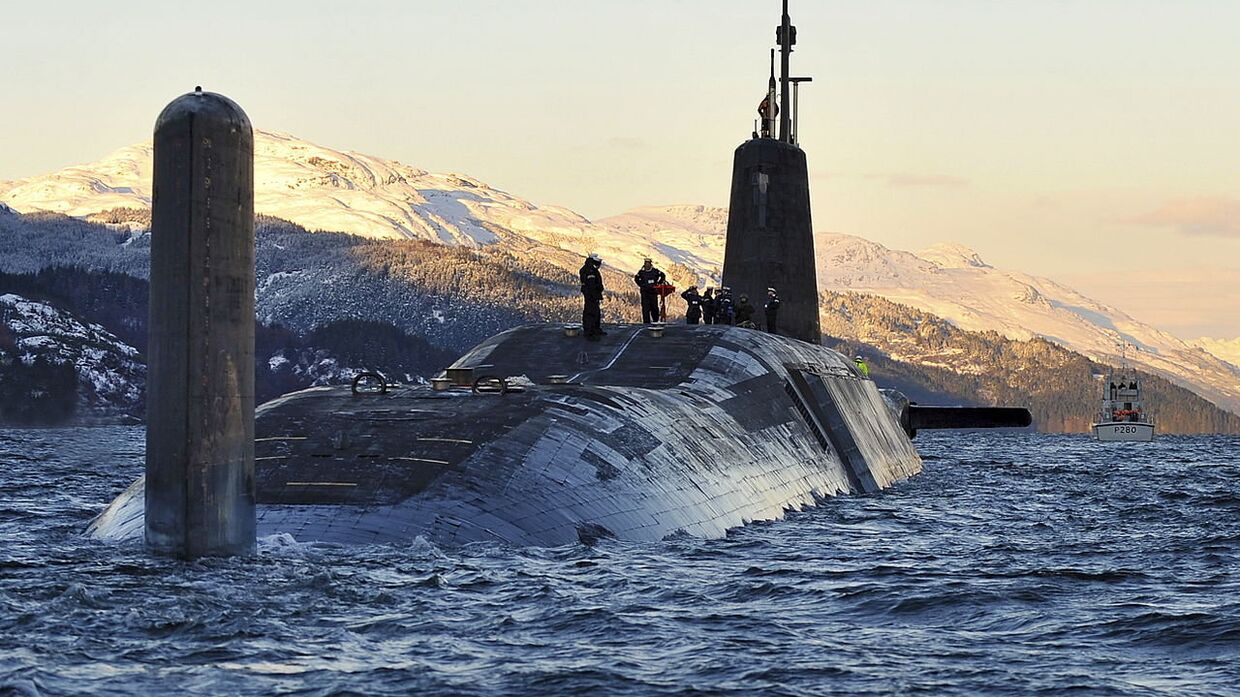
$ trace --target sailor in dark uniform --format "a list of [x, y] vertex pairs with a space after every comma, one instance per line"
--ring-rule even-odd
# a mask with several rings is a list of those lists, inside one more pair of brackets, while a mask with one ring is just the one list
[[716, 306], [715, 323], [733, 325], [735, 318], [735, 312], [734, 301], [729, 287], [724, 286], [720, 288], [719, 293], [716, 298]]
[[690, 325], [697, 325], [702, 315], [702, 299], [698, 293], [696, 285], [692, 285], [680, 295], [685, 300], [687, 305], [686, 312], [686, 323]]
[[772, 130], [773, 123], [779, 112], [779, 108], [778, 104], [772, 104], [770, 97], [772, 93], [768, 93], [759, 104], [758, 111], [761, 118], [761, 137], [766, 138], [770, 138], [774, 137]]
[[704, 293], [701, 299], [701, 306], [703, 314], [704, 323], [709, 325], [715, 323], [716, 311], [716, 301], [713, 288], [707, 288]]
[[756, 325], [751, 321], [755, 310], [754, 306], [750, 302], [747, 294], [741, 294], [735, 306], [735, 325], [747, 328], [756, 329]]
[[601, 301], [603, 297], [604, 289], [601, 273], [601, 259], [598, 254], [592, 253], [585, 261], [579, 272], [584, 303], [582, 319], [583, 334], [586, 339], [596, 341], [605, 334], [601, 327]]
[[640, 290], [643, 318], [643, 322], [648, 324], [662, 320], [659, 308], [659, 294], [655, 287], [666, 283], [666, 275], [661, 271], [654, 267], [650, 258], [646, 258], [642, 267], [633, 277]]
[[780, 300], [774, 288], [767, 288], [768, 296], [764, 307], [766, 318], [766, 328], [768, 333], [777, 333], [777, 324], [778, 312], [780, 305]]

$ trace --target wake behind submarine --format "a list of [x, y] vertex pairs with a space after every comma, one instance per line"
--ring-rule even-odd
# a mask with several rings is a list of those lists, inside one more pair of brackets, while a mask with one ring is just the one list
[[[874, 493], [920, 472], [922, 464], [910, 440], [919, 428], [1027, 427], [1032, 419], [1024, 408], [922, 407], [860, 375], [846, 357], [821, 346], [806, 160], [797, 140], [790, 88], [809, 79], [790, 77], [789, 58], [796, 36], [785, 2], [777, 37], [781, 55], [780, 92], [772, 69], [759, 129], [735, 151], [723, 281], [740, 292], [780, 288], [784, 336], [727, 325], [610, 325], [601, 341], [585, 342], [569, 325], [547, 324], [515, 328], [493, 336], [462, 356], [433, 385], [316, 387], [283, 396], [252, 410], [253, 338], [242, 331], [252, 313], [253, 273], [252, 150], [248, 120], [226, 97], [197, 92], [173, 101], [157, 123], [152, 238], [152, 295], [191, 283], [179, 302], [153, 303], [147, 472], [91, 523], [90, 534], [109, 540], [145, 538], [149, 549], [185, 557], [246, 552], [256, 537], [285, 533], [297, 540], [357, 544], [412, 541], [416, 536], [446, 548], [474, 542], [551, 546], [608, 538], [651, 542], [682, 534], [714, 538], [751, 521], [772, 520], [840, 493]], [[222, 205], [231, 216], [212, 215]]]

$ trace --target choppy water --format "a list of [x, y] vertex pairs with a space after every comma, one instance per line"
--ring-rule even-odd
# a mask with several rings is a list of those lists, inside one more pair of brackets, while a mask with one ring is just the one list
[[1093, 443], [1080, 436], [931, 435], [917, 439], [928, 465], [923, 475], [879, 496], [838, 499], [779, 523], [749, 526], [725, 540], [519, 549], [484, 546], [444, 552], [423, 543], [357, 548], [300, 545], [266, 538], [256, 558], [183, 563], [147, 557], [138, 545], [108, 547], [80, 536], [89, 519], [141, 470], [142, 429], [115, 428], [0, 432], [0, 694], [242, 694], [577, 693], [641, 694], [1240, 695], [1240, 438], [1163, 438], [1150, 445]]

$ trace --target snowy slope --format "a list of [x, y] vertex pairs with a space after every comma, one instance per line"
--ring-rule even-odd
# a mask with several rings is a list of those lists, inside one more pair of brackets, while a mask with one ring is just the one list
[[[993, 268], [975, 251], [961, 244], [941, 243], [917, 253], [893, 250], [855, 236], [821, 233], [815, 234], [819, 288], [823, 290], [854, 291], [876, 295], [937, 315], [968, 331], [994, 330], [1011, 339], [1046, 338], [1101, 362], [1119, 363], [1121, 342], [1135, 346], [1128, 359], [1195, 391], [1228, 410], [1240, 413], [1240, 369], [1217, 354], [1240, 349], [1240, 342], [1192, 345], [1135, 319], [1117, 308], [1099, 303], [1066, 286], [1037, 276]], [[677, 206], [664, 208], [644, 208], [598, 222], [645, 236], [672, 241], [682, 249], [693, 249], [701, 261], [696, 267], [702, 275], [718, 276], [722, 263], [726, 209]]]
[[[464, 246], [498, 245], [523, 258], [539, 259], [572, 271], [583, 253], [599, 251], [608, 266], [632, 271], [647, 254], [665, 269], [679, 263], [703, 279], [718, 279], [722, 267], [726, 209], [687, 205], [642, 208], [594, 222], [563, 208], [538, 206], [463, 175], [431, 173], [390, 160], [321, 147], [282, 133], [256, 130], [256, 207], [259, 212], [290, 220], [310, 229], [337, 230], [374, 238], [413, 238]], [[968, 330], [994, 330], [1016, 340], [1040, 335], [1100, 361], [1118, 361], [1117, 343], [1128, 342], [1140, 348], [1130, 359], [1193, 389], [1226, 408], [1240, 412], [1240, 368], [1058, 283], [1025, 274], [994, 269], [966, 246], [944, 244], [913, 254], [845, 235], [818, 234], [817, 251], [820, 289], [868, 292], [938, 315]], [[0, 183], [0, 200], [19, 211], [50, 210], [83, 217], [117, 207], [144, 208], [150, 204], [151, 147], [141, 144], [119, 150], [103, 160], [20, 181]]]
[[1205, 337], [1191, 341], [1191, 345], [1201, 348], [1215, 356], [1236, 366], [1240, 366], [1240, 338], [1228, 340]]
[[10, 293], [0, 295], [0, 334], [4, 339], [0, 346], [0, 358], [6, 355], [29, 366], [40, 359], [55, 365], [72, 364], [77, 375], [79, 414], [101, 416], [131, 412], [141, 404], [146, 368], [138, 352], [99, 325], [84, 322], [62, 309]]
[[821, 233], [816, 238], [820, 288], [853, 291], [877, 295], [936, 315], [970, 331], [994, 330], [1012, 339], [1043, 337], [1103, 362], [1119, 362], [1121, 342], [1136, 346], [1127, 359], [1191, 388], [1230, 411], [1240, 411], [1240, 369], [1161, 330], [1145, 325], [1120, 310], [1094, 301], [1063, 285], [1027, 274], [996, 269], [984, 262], [975, 251], [959, 245], [938, 245], [917, 254], [890, 249], [856, 237]]
[[687, 205], [638, 208], [622, 214], [598, 220], [598, 224], [610, 228], [612, 240], [630, 247], [647, 247], [658, 250], [662, 255], [695, 271], [700, 276], [717, 283], [721, 277], [726, 235], [727, 209]]
[[[259, 130], [255, 132], [256, 212], [289, 220], [311, 230], [341, 231], [372, 238], [412, 238], [470, 247], [505, 242], [526, 252], [545, 246], [555, 259], [556, 249], [572, 253], [573, 260], [594, 250], [602, 254], [607, 265], [634, 271], [648, 254], [666, 267], [676, 262], [710, 267], [713, 252], [721, 260], [721, 241], [703, 243], [693, 231], [653, 246], [645, 228], [629, 230], [598, 225], [565, 208], [541, 207], [463, 175], [432, 173], [389, 160], [322, 147], [283, 133]], [[19, 212], [48, 211], [83, 217], [116, 208], [149, 209], [151, 196], [152, 148], [148, 143], [122, 148], [99, 161], [25, 179], [0, 183], [0, 200]]]

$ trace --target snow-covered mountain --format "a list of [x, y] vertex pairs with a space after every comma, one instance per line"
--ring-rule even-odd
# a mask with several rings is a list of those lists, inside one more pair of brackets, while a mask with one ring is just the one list
[[[632, 271], [647, 254], [666, 269], [678, 265], [699, 280], [719, 278], [723, 258], [726, 209], [697, 206], [648, 207], [593, 222], [565, 208], [539, 206], [463, 175], [432, 173], [389, 160], [321, 147], [286, 134], [259, 130], [256, 135], [256, 211], [298, 223], [309, 229], [336, 230], [374, 238], [414, 238], [452, 245], [498, 249], [572, 270], [580, 255], [597, 250], [610, 267]], [[1031, 275], [993, 268], [967, 247], [945, 243], [917, 253], [893, 250], [857, 237], [820, 233], [816, 239], [820, 289], [871, 293], [942, 317], [967, 330], [993, 330], [1013, 339], [1044, 337], [1102, 362], [1118, 362], [1120, 342], [1138, 347], [1127, 359], [1192, 388], [1223, 407], [1240, 413], [1240, 369], [1201, 347], [1191, 345], [1060, 284]], [[0, 200], [21, 212], [45, 210], [83, 217], [117, 208], [148, 208], [150, 201], [151, 146], [139, 145], [121, 149], [101, 161], [19, 181], [0, 183]]]
[[0, 294], [0, 389], [7, 403], [0, 406], [1, 416], [17, 419], [16, 408], [26, 411], [34, 410], [47, 395], [29, 391], [56, 379], [56, 369], [63, 369], [68, 383], [54, 398], [71, 400], [66, 406], [81, 418], [106, 418], [133, 412], [140, 408], [146, 368], [138, 352], [99, 325], [83, 321], [68, 312], [49, 304], [28, 299], [15, 293]]
[[835, 290], [848, 290], [876, 295], [934, 314], [970, 331], [994, 330], [1011, 339], [1045, 338], [1102, 362], [1116, 363], [1122, 359], [1121, 343], [1136, 347], [1126, 353], [1128, 360], [1191, 388], [1232, 412], [1240, 411], [1240, 368], [1158, 329], [1142, 323], [1118, 309], [1093, 300], [1059, 283], [1023, 273], [997, 269], [984, 262], [976, 252], [960, 245], [938, 245], [917, 254], [887, 248], [861, 238], [835, 234], [819, 234], [816, 239], [820, 288]]
[[682, 264], [702, 277], [717, 282], [721, 276], [726, 236], [728, 209], [688, 205], [675, 205], [638, 208], [622, 214], [598, 220], [598, 224], [609, 229], [613, 238], [632, 248], [651, 248], [672, 261]]
[[[835, 291], [853, 291], [875, 295], [939, 316], [968, 331], [995, 331], [1011, 339], [1045, 338], [1101, 362], [1117, 363], [1124, 359], [1119, 345], [1127, 343], [1136, 348], [1128, 351], [1126, 359], [1190, 388], [1227, 409], [1240, 414], [1240, 363], [1228, 363], [1225, 358], [1240, 355], [1240, 341], [1189, 343], [1139, 321], [1120, 310], [1091, 299], [1066, 286], [1028, 274], [994, 268], [975, 251], [961, 244], [941, 243], [916, 253], [890, 249], [859, 237], [818, 232], [815, 237], [819, 289]], [[706, 276], [720, 273], [727, 210], [679, 207], [639, 209], [599, 223], [614, 225], [621, 221], [625, 227], [656, 239], [709, 241], [698, 246], [708, 263], [695, 267]]]
[[1240, 366], [1240, 338], [1228, 340], [1204, 337], [1191, 341], [1192, 345], [1198, 347], [1235, 366]]
[[[647, 254], [666, 267], [676, 262], [707, 269], [722, 259], [722, 240], [701, 240], [691, 221], [691, 208], [678, 218], [670, 213], [668, 230], [676, 230], [675, 239], [653, 244], [648, 224], [626, 228], [624, 219], [615, 227], [597, 224], [572, 211], [554, 206], [539, 206], [464, 175], [433, 173], [390, 160], [322, 147], [284, 133], [255, 130], [255, 212], [289, 220], [309, 230], [340, 231], [371, 238], [407, 238], [474, 247], [506, 242], [523, 251], [544, 247], [580, 255], [598, 251], [608, 265], [635, 271]], [[70, 167], [53, 173], [0, 184], [0, 200], [20, 212], [46, 211], [84, 217], [119, 208], [150, 209], [153, 147], [148, 143], [121, 148], [98, 162]]]

